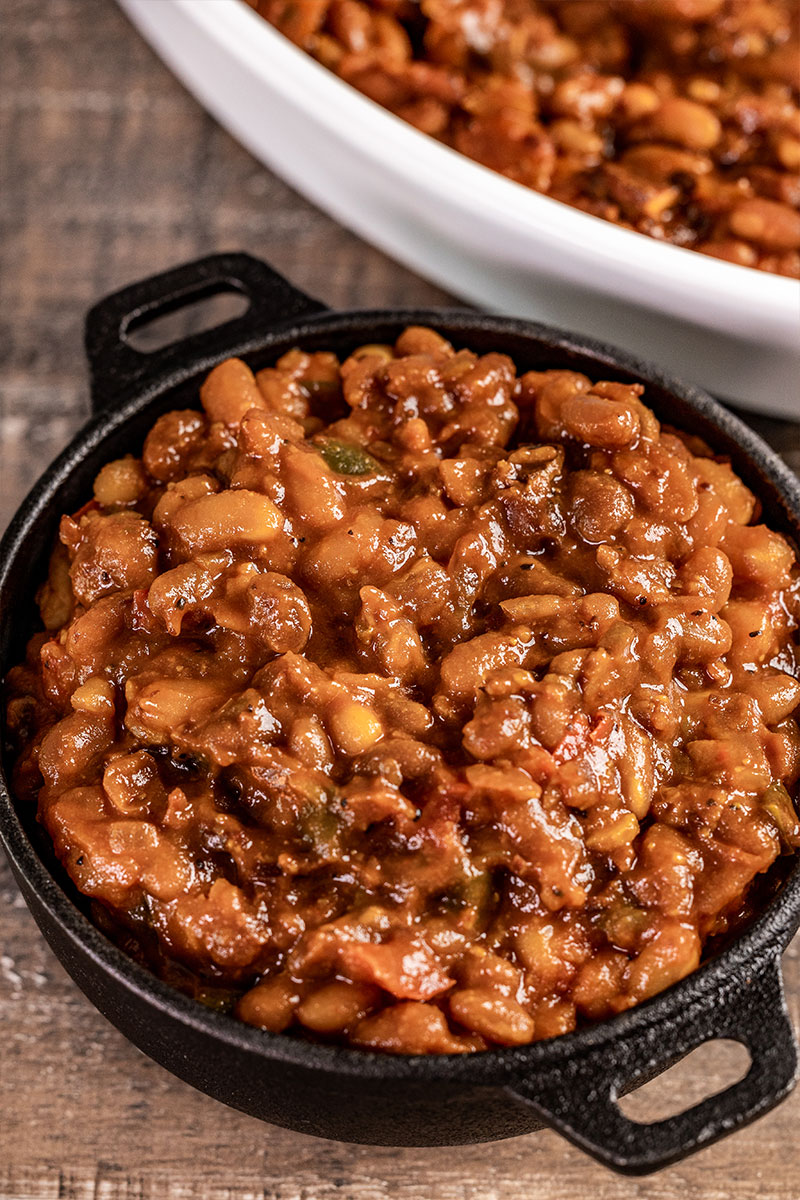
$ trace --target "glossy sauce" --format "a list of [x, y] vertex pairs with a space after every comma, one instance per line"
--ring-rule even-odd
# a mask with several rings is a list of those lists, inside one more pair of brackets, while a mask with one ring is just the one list
[[18, 744], [16, 787], [37, 809], [58, 855], [104, 929], [169, 980], [252, 1024], [396, 1052], [457, 1052], [550, 1037], [633, 1006], [694, 970], [708, 943], [748, 917], [752, 883], [800, 840], [792, 796], [800, 767], [796, 633], [800, 606], [795, 548], [760, 522], [758, 502], [728, 466], [698, 440], [659, 426], [642, 389], [559, 370], [518, 374], [508, 356], [455, 350], [433, 330], [409, 328], [394, 346], [364, 346], [341, 365], [332, 354], [292, 351], [256, 376], [238, 359], [218, 365], [201, 388], [202, 410], [166, 413], [147, 435], [142, 454], [108, 464], [96, 478], [94, 499], [63, 522], [40, 604], [45, 628], [9, 679], [8, 721]]

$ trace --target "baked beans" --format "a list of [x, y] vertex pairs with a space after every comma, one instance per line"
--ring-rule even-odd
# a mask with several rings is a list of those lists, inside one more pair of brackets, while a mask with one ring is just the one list
[[644, 388], [557, 369], [519, 373], [507, 355], [456, 349], [432, 329], [408, 328], [393, 345], [364, 345], [342, 363], [331, 353], [293, 350], [256, 375], [239, 359], [220, 363], [201, 387], [202, 408], [169, 412], [154, 422], [141, 451], [103, 466], [87, 504], [64, 518], [39, 603], [43, 625], [7, 682], [17, 793], [37, 810], [59, 858], [99, 922], [123, 947], [190, 994], [259, 1027], [402, 1053], [463, 1052], [551, 1037], [631, 1007], [684, 977], [758, 906], [756, 882], [800, 837], [793, 797], [800, 766], [797, 645], [800, 587], [795, 547], [760, 520], [758, 501], [723, 458], [653, 416]]
[[303, 0], [247, 0], [276, 28], [361, 92], [422, 131], [513, 180], [608, 221], [731, 262], [797, 278], [800, 273], [800, 12], [797, 0]]

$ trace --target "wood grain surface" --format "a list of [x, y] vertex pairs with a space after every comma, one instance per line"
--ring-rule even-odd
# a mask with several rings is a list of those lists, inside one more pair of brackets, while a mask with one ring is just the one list
[[[60, 449], [88, 415], [86, 378], [81, 346], [83, 314], [92, 301], [121, 285], [202, 253], [243, 248], [268, 259], [300, 286], [334, 305], [436, 304], [453, 300], [384, 257], [305, 202], [234, 143], [175, 82], [109, 0], [0, 0], [0, 357], [1, 527], [45, 463]], [[66, 976], [39, 936], [3, 860], [0, 866], [0, 1199], [5, 1200], [453, 1200], [628, 1200], [796, 1200], [800, 1193], [800, 1092], [748, 1130], [646, 1181], [622, 1180], [602, 1170], [550, 1133], [460, 1149], [400, 1150], [330, 1143], [262, 1125], [191, 1090], [134, 1049], [98, 1014]], [[734, 1048], [717, 1045], [650, 1086], [639, 1115], [681, 1105], [726, 1082], [742, 1062]], [[800, 470], [800, 425], [762, 420], [754, 423]], [[800, 1028], [800, 945], [796, 942], [784, 959], [787, 988], [794, 1022]]]

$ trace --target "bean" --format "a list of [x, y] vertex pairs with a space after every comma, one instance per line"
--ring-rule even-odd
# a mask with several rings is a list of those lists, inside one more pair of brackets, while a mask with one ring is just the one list
[[107, 709], [98, 714], [77, 709], [50, 727], [41, 744], [38, 761], [42, 776], [48, 785], [62, 788], [78, 782], [86, 770], [110, 744], [113, 734], [113, 722]]
[[350, 755], [356, 755], [364, 752], [376, 743], [383, 735], [383, 727], [379, 718], [369, 707], [356, 701], [348, 700], [338, 706], [330, 716], [330, 730], [334, 741], [343, 753]]
[[800, 171], [800, 138], [788, 136], [783, 136], [778, 139], [776, 147], [776, 153], [778, 158], [782, 165], [789, 171], [796, 172]]
[[157, 742], [164, 741], [191, 719], [200, 720], [224, 702], [230, 692], [221, 683], [210, 680], [188, 678], [180, 679], [160, 678], [146, 682], [129, 681], [126, 687], [127, 711], [124, 724], [136, 735], [146, 740]]
[[83, 519], [75, 531], [76, 544], [68, 528], [62, 526], [62, 539], [73, 543], [74, 552], [70, 572], [75, 599], [88, 606], [100, 597], [116, 590], [146, 588], [152, 583], [156, 575], [158, 563], [156, 536], [150, 524], [137, 513], [123, 510], [105, 515], [94, 513]]
[[702, 104], [714, 104], [719, 100], [721, 93], [721, 88], [719, 84], [712, 80], [704, 78], [697, 78], [690, 81], [687, 89], [691, 99]]
[[177, 479], [186, 473], [189, 464], [200, 451], [207, 431], [207, 423], [203, 414], [190, 410], [171, 411], [159, 418], [146, 437], [142, 457], [143, 464], [148, 474], [154, 479], [164, 482]]
[[334, 757], [330, 741], [319, 719], [313, 715], [300, 715], [292, 724], [289, 735], [289, 749], [301, 762], [318, 771], [330, 771], [333, 765]]
[[611, 113], [624, 87], [623, 81], [619, 77], [611, 76], [604, 77], [593, 72], [585, 72], [561, 80], [554, 88], [550, 102], [553, 111], [559, 115], [586, 120], [604, 117]]
[[749, 689], [759, 705], [764, 721], [767, 725], [777, 724], [792, 715], [800, 702], [800, 682], [788, 674], [777, 672], [771, 675], [755, 677], [749, 681]]
[[188, 562], [159, 575], [148, 590], [147, 605], [151, 613], [163, 622], [168, 632], [174, 636], [180, 635], [184, 617], [199, 607], [214, 594], [216, 581], [211, 572], [195, 562]]
[[752, 493], [734, 473], [730, 464], [704, 457], [695, 460], [693, 467], [693, 474], [706, 494], [712, 494], [724, 507], [730, 520], [737, 524], [747, 525], [754, 515], [756, 504], [755, 498]]
[[273, 653], [302, 652], [310, 636], [312, 627], [311, 615], [304, 592], [286, 576], [271, 571], [249, 578], [246, 590], [246, 613], [248, 630], [258, 631], [258, 636]]
[[566, 400], [562, 407], [562, 418], [567, 431], [571, 436], [589, 445], [604, 448], [626, 446], [635, 440], [639, 431], [639, 419], [637, 413], [628, 405], [590, 393], [582, 395], [575, 395]]
[[553, 122], [550, 126], [550, 135], [558, 147], [566, 153], [582, 157], [594, 162], [599, 162], [602, 158], [604, 147], [604, 140], [597, 132], [587, 129], [578, 121], [563, 118]]
[[696, 249], [712, 257], [731, 262], [738, 265], [752, 267], [757, 265], [758, 257], [757, 253], [753, 246], [747, 242], [734, 239], [726, 239], [718, 241], [700, 243]]
[[635, 510], [632, 494], [625, 486], [611, 476], [591, 471], [578, 471], [573, 475], [572, 492], [571, 521], [576, 531], [583, 540], [591, 544], [598, 544], [608, 540], [633, 517]]
[[330, 1035], [341, 1033], [361, 1020], [376, 1003], [380, 994], [379, 989], [342, 980], [334, 980], [306, 996], [297, 1009], [297, 1017], [302, 1024], [319, 1034]]
[[104, 507], [133, 505], [144, 496], [147, 488], [147, 481], [140, 461], [129, 455], [107, 464], [101, 470], [95, 480], [94, 487], [95, 499]]
[[[268, 8], [272, 10], [272, 18], [280, 27], [285, 36], [300, 46], [305, 46], [311, 38], [317, 35], [323, 23], [326, 13], [330, 6], [329, 0], [302, 0], [301, 4], [293, 0], [270, 0]], [[246, 0], [255, 7], [262, 10], [266, 7], [263, 0]]]
[[361, 609], [356, 619], [355, 626], [356, 635], [360, 643], [365, 646], [387, 674], [410, 684], [420, 677], [425, 670], [426, 664], [425, 652], [416, 625], [404, 613], [402, 608], [386, 593], [374, 587], [366, 586], [360, 590]]
[[768, 587], [775, 587], [781, 579], [787, 579], [795, 560], [794, 552], [784, 537], [762, 525], [756, 526], [729, 525], [721, 544], [730, 562], [737, 582], [745, 581]]
[[231, 358], [221, 363], [211, 371], [200, 389], [201, 402], [211, 422], [218, 421], [233, 427], [238, 426], [246, 412], [255, 407], [264, 408], [264, 400], [251, 369], [239, 358]]
[[71, 705], [74, 710], [100, 715], [113, 713], [114, 707], [114, 688], [110, 682], [100, 677], [91, 677], [74, 691], [71, 697]]
[[485, 486], [485, 469], [478, 459], [466, 458], [444, 459], [439, 463], [439, 471], [445, 491], [449, 499], [458, 506], [475, 504], [484, 492]]
[[680, 664], [706, 666], [725, 655], [731, 648], [733, 637], [730, 625], [726, 620], [719, 619], [713, 612], [691, 612], [680, 619], [680, 640], [678, 648], [678, 660]]
[[800, 248], [800, 214], [788, 205], [761, 198], [753, 198], [742, 202], [731, 212], [729, 220], [731, 229], [735, 235], [770, 250], [791, 250]]
[[460, 1053], [485, 1046], [484, 1042], [466, 1037], [458, 1037], [451, 1032], [442, 1011], [431, 1004], [411, 1001], [392, 1005], [361, 1021], [354, 1032], [353, 1039], [358, 1045], [390, 1053], [418, 1054], [433, 1053]]
[[662, 445], [657, 444], [650, 447], [647, 455], [636, 454], [624, 449], [613, 456], [613, 471], [634, 493], [636, 498], [649, 514], [656, 514], [664, 520], [686, 522], [696, 513], [698, 506], [697, 489], [686, 464]]
[[454, 351], [452, 345], [442, 336], [430, 328], [419, 326], [408, 326], [397, 340], [393, 352], [398, 356], [425, 354], [439, 355], [447, 358], [452, 357]]
[[113, 758], [107, 765], [103, 775], [103, 789], [111, 802], [122, 815], [140, 817], [153, 816], [157, 806], [163, 807], [166, 800], [166, 792], [160, 780], [156, 763], [153, 757], [144, 750]]
[[275, 368], [265, 368], [257, 373], [255, 379], [257, 387], [267, 410], [299, 422], [305, 420], [310, 414], [309, 400], [296, 380], [287, 378], [286, 374]]
[[289, 446], [284, 448], [281, 456], [283, 485], [286, 489], [286, 508], [291, 514], [295, 524], [312, 523], [317, 530], [333, 529], [343, 521], [345, 514], [342, 485], [331, 473], [329, 459], [316, 453]]
[[637, 82], [626, 84], [620, 102], [625, 115], [632, 120], [637, 120], [653, 113], [659, 108], [660, 100], [658, 93], [649, 85]]
[[468, 988], [455, 990], [449, 997], [449, 1008], [453, 1017], [468, 1030], [481, 1036], [492, 1042], [503, 1045], [520, 1045], [531, 1041], [534, 1034], [534, 1019], [517, 1001], [486, 988]]
[[589, 831], [585, 839], [586, 846], [591, 850], [602, 853], [607, 853], [633, 842], [639, 832], [639, 823], [633, 812], [621, 811], [609, 817], [605, 815], [602, 820], [596, 819], [597, 809], [592, 809], [589, 820]]
[[221, 489], [218, 481], [212, 476], [205, 474], [194, 474], [176, 482], [164, 489], [153, 511], [153, 523], [156, 528], [162, 530], [170, 526], [176, 513], [187, 503], [200, 497], [216, 493]]
[[571, 1001], [560, 999], [550, 999], [536, 1006], [533, 1014], [536, 1030], [537, 1039], [545, 1039], [559, 1036], [574, 1030], [576, 1026], [576, 1007]]
[[651, 941], [628, 968], [625, 978], [626, 990], [638, 1001], [648, 998], [683, 978], [698, 967], [700, 958], [700, 942], [696, 930], [674, 921], [665, 921]]
[[426, 942], [405, 931], [382, 943], [369, 943], [354, 940], [345, 946], [339, 958], [340, 970], [352, 980], [377, 986], [398, 998], [424, 1002], [449, 990], [454, 981], [446, 972], [434, 952]]
[[724, 0], [652, 0], [649, 9], [654, 14], [664, 20], [685, 23], [692, 23], [708, 20], [719, 11], [723, 4]]
[[539, 987], [554, 990], [566, 983], [574, 973], [577, 965], [589, 955], [590, 947], [582, 930], [573, 928], [555, 918], [532, 917], [529, 923], [518, 932], [515, 938], [515, 947], [520, 959]]
[[247, 1023], [273, 1033], [282, 1032], [292, 1022], [295, 1008], [300, 999], [296, 986], [291, 979], [283, 975], [278, 975], [259, 984], [243, 995], [237, 1005], [237, 1016]]
[[713, 164], [709, 154], [692, 151], [662, 142], [646, 142], [634, 145], [626, 151], [622, 157], [623, 164], [648, 179], [665, 182], [677, 173], [697, 179], [712, 172]]
[[545, 39], [532, 38], [527, 50], [531, 65], [537, 70], [545, 72], [558, 71], [575, 61], [579, 56], [579, 48], [574, 39], [570, 37], [565, 37], [551, 34], [549, 38]]
[[47, 579], [36, 594], [36, 600], [44, 626], [50, 632], [68, 624], [74, 605], [74, 599], [69, 571], [69, 557], [66, 547], [62, 544], [58, 544], [51, 554]]
[[717, 611], [728, 601], [733, 581], [733, 571], [730, 561], [722, 551], [706, 547], [700, 547], [691, 554], [678, 571], [678, 577], [683, 591], [691, 603], [694, 597], [702, 598], [704, 602], [700, 607]]
[[686, 751], [698, 777], [745, 792], [759, 792], [765, 790], [771, 780], [770, 764], [757, 736], [737, 731], [736, 741], [731, 738], [703, 739], [686, 743]]
[[191, 556], [234, 546], [252, 545], [271, 541], [280, 530], [283, 520], [280, 510], [266, 496], [244, 489], [236, 489], [199, 497], [182, 506], [172, 519], [172, 527], [186, 553]]
[[653, 746], [636, 721], [626, 717], [618, 722], [624, 732], [627, 744], [626, 752], [618, 764], [622, 798], [626, 806], [637, 819], [641, 820], [647, 815], [654, 795], [656, 778]]
[[623, 974], [628, 964], [627, 956], [619, 951], [610, 949], [605, 950], [601, 949], [580, 967], [572, 991], [572, 997], [579, 1011], [591, 1019], [595, 1020], [607, 1017], [626, 1005], [617, 1003], [622, 987]]
[[[464, 958], [459, 974], [459, 981], [462, 987], [473, 988], [482, 987], [504, 995], [515, 995], [522, 982], [522, 973], [520, 969], [501, 956], [485, 950], [480, 946], [473, 946]], [[482, 885], [484, 881], [480, 876], [470, 882]], [[477, 771], [491, 772], [491, 768], [480, 766]]]
[[662, 102], [661, 107], [649, 118], [649, 124], [656, 137], [660, 137], [692, 150], [702, 151], [712, 149], [719, 141], [723, 129], [718, 117], [704, 105], [681, 97], [672, 97]]
[[722, 611], [724, 622], [730, 631], [733, 653], [737, 662], [741, 664], [765, 663], [776, 653], [781, 633], [781, 627], [767, 603], [759, 599], [748, 600], [735, 598], [730, 600]]
[[434, 708], [443, 715], [460, 713], [473, 704], [478, 691], [490, 673], [498, 668], [521, 663], [525, 657], [531, 641], [531, 630], [524, 626], [518, 626], [512, 634], [487, 633], [474, 637], [471, 641], [457, 645], [442, 661], [440, 673], [440, 694], [434, 699]]

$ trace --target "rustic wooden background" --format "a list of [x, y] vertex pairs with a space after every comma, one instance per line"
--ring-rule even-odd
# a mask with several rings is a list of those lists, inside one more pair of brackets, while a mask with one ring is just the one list
[[[0, 0], [0, 425], [2, 485], [0, 526], [4, 525], [34, 478], [81, 424], [88, 413], [81, 316], [96, 298], [141, 276], [213, 250], [246, 249], [267, 258], [299, 285], [334, 305], [436, 304], [450, 298], [358, 240], [300, 198], [232, 141], [175, 82], [109, 0]], [[0, 867], [0, 1199], [5, 1200], [457, 1200], [573, 1200], [590, 1194], [598, 1200], [798, 1200], [800, 1092], [749, 1130], [645, 1182], [621, 1180], [599, 1169], [550, 1133], [454, 1151], [377, 1149], [331, 1143], [271, 1128], [227, 1109], [176, 1080], [133, 1048], [84, 999], [43, 944], [3, 861]], [[719, 1086], [742, 1061], [732, 1049], [715, 1045], [697, 1062], [651, 1086], [649, 1113]], [[800, 470], [800, 425], [759, 420], [758, 427]], [[800, 1028], [800, 947], [797, 942], [784, 961], [794, 1023]]]

